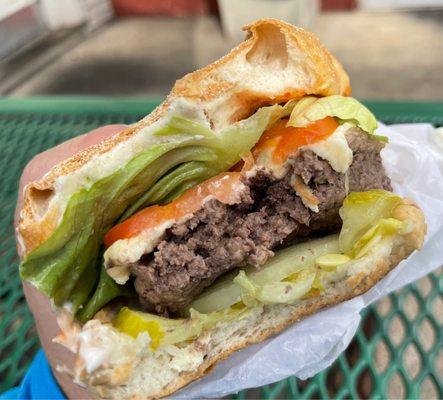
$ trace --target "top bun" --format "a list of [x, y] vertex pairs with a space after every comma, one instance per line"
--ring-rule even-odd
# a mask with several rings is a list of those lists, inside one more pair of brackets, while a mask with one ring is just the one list
[[270, 19], [263, 19], [244, 27], [247, 34], [246, 39], [228, 54], [217, 61], [178, 80], [166, 100], [149, 115], [126, 130], [96, 145], [90, 147], [55, 166], [41, 179], [27, 185], [24, 190], [24, 204], [20, 214], [18, 233], [24, 255], [48, 239], [55, 230], [64, 211], [59, 199], [58, 192], [63, 191], [62, 185], [56, 185], [58, 178], [71, 174], [89, 163], [93, 158], [102, 157], [120, 143], [130, 141], [134, 135], [144, 128], [168, 115], [175, 101], [181, 99], [193, 104], [206, 118], [209, 124], [216, 130], [248, 117], [260, 107], [284, 102], [307, 95], [327, 96], [332, 95], [350, 95], [349, 79], [342, 66], [328, 51], [316, 37], [304, 30], [278, 20]]

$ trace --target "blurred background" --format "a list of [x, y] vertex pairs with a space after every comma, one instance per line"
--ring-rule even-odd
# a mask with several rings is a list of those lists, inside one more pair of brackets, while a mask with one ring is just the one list
[[313, 31], [344, 65], [351, 77], [354, 96], [367, 99], [408, 99], [431, 100], [443, 99], [443, 0], [202, 0], [0, 0], [0, 96], [87, 95], [156, 97], [166, 95], [177, 78], [218, 58], [244, 37], [240, 27], [250, 21], [264, 17], [280, 18]]

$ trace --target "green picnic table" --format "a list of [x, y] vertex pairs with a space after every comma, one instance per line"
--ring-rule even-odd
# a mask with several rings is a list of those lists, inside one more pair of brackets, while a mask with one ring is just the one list
[[[390, 397], [417, 398], [443, 398], [443, 268], [417, 282], [364, 309], [358, 333], [347, 350], [329, 367], [306, 381], [291, 378], [260, 388], [243, 391], [231, 397], [236, 399], [251, 398], [369, 398], [380, 399]], [[0, 193], [0, 393], [19, 383], [33, 357], [40, 347], [32, 316], [25, 302], [18, 273], [18, 262], [13, 233], [13, 217], [20, 174], [28, 161], [36, 154], [72, 137], [106, 124], [122, 123], [131, 124], [152, 111], [159, 100], [147, 99], [122, 99], [71, 97], [50, 97], [25, 99], [0, 99], [0, 169], [2, 173]], [[366, 101], [366, 105], [373, 111], [379, 120], [387, 124], [427, 122], [443, 127], [443, 103]]]

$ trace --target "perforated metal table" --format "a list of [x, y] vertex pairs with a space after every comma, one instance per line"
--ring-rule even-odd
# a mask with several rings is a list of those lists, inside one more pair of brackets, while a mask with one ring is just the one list
[[[351, 345], [332, 366], [306, 381], [291, 378], [265, 387], [241, 392], [232, 398], [376, 398], [399, 397], [414, 398], [425, 397], [443, 398], [443, 275], [441, 267], [437, 272], [365, 309], [360, 328]], [[0, 393], [18, 383], [39, 346], [38, 340], [31, 315], [25, 303], [18, 274], [18, 263], [13, 235], [13, 213], [16, 200], [18, 180], [24, 166], [34, 155], [63, 141], [102, 125], [114, 123], [132, 123], [150, 112], [158, 102], [151, 100], [84, 98], [35, 98], [31, 99], [0, 99], [0, 169], [2, 173], [0, 194]], [[443, 103], [383, 102], [366, 102], [380, 120], [386, 123], [428, 122], [438, 126], [443, 125]]]

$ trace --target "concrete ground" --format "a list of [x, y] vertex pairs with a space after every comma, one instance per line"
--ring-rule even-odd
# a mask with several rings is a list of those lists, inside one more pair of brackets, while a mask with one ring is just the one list
[[[65, 48], [62, 54], [57, 54], [46, 67], [32, 73], [29, 77], [24, 76], [15, 87], [7, 89], [8, 94], [15, 96], [66, 94], [128, 96], [164, 96], [177, 78], [218, 58], [234, 45], [233, 41], [223, 36], [218, 22], [213, 17], [190, 19], [136, 18], [116, 20], [100, 30], [90, 35], [78, 45]], [[443, 99], [443, 12], [430, 11], [409, 13], [378, 12], [322, 13], [309, 29], [315, 32], [344, 65], [350, 75], [355, 96], [362, 98], [383, 99]], [[4, 80], [11, 82], [22, 66], [17, 63], [0, 66], [0, 79], [3, 71]], [[33, 60], [24, 57], [22, 65], [33, 66]]]

